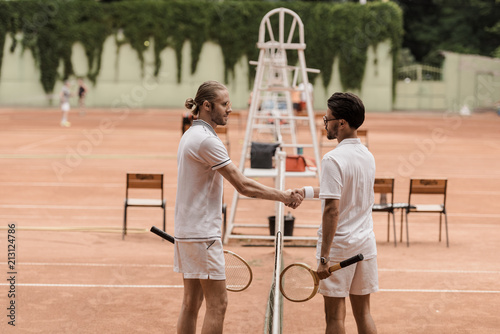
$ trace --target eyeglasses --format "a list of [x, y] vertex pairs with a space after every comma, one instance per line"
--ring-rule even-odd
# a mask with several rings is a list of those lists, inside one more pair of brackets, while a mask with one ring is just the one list
[[326, 127], [329, 121], [337, 120], [339, 120], [335, 118], [329, 119], [328, 120], [326, 116], [323, 116], [323, 119], [325, 127]]
[[231, 109], [232, 105], [232, 103], [228, 101], [229, 102], [222, 103], [222, 106], [227, 109]]

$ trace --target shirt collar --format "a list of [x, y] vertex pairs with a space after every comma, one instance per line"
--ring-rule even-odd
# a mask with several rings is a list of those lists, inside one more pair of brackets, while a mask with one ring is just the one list
[[213, 127], [205, 121], [200, 119], [198, 119], [193, 121], [192, 126], [200, 126], [198, 125], [204, 126], [210, 130], [213, 134], [217, 136], [217, 135]]
[[337, 147], [342, 145], [355, 144], [361, 144], [361, 140], [358, 138], [347, 138], [343, 140], [337, 145]]

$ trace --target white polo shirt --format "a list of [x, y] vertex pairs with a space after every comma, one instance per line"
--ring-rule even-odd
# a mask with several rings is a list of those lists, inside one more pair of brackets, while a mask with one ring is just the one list
[[[324, 155], [322, 162], [320, 192], [319, 196], [322, 201], [322, 212], [324, 208], [325, 199], [339, 199], [339, 221], [332, 245], [330, 255], [331, 259], [340, 260], [362, 253], [366, 260], [375, 257], [377, 253], [375, 236], [373, 231], [372, 208], [374, 200], [375, 161], [373, 156], [361, 142], [359, 138], [349, 138], [341, 141], [335, 149]], [[317, 249], [318, 259], [320, 254], [322, 239], [322, 224], [317, 234], [319, 238]]]
[[178, 177], [175, 210], [175, 238], [179, 241], [203, 241], [221, 238], [222, 210], [223, 178], [216, 170], [231, 163], [228, 153], [224, 145], [210, 125], [203, 120], [195, 120], [192, 125], [183, 135], [180, 142], [177, 155]]

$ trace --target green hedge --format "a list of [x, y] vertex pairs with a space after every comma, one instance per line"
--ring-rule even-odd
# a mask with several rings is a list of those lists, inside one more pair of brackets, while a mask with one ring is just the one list
[[[403, 34], [402, 13], [399, 7], [392, 3], [372, 2], [366, 5], [351, 3], [340, 4], [300, 2], [236, 1], [215, 2], [211, 1], [164, 1], [154, 0], [101, 3], [91, 0], [72, 1], [64, 0], [18, 1], [0, 2], [0, 67], [3, 55], [6, 34], [24, 33], [22, 40], [14, 42], [9, 48], [12, 52], [17, 47], [29, 48], [33, 53], [40, 68], [42, 86], [47, 93], [51, 93], [57, 80], [63, 80], [73, 74], [71, 59], [72, 45], [76, 42], [81, 42], [85, 49], [89, 67], [88, 78], [95, 83], [100, 72], [101, 56], [105, 39], [121, 30], [125, 37], [116, 44], [129, 43], [137, 52], [143, 65], [143, 53], [147, 47], [143, 41], [154, 39], [155, 74], [159, 73], [161, 66], [160, 53], [169, 46], [175, 50], [178, 73], [176, 78], [181, 81], [182, 45], [189, 40], [192, 48], [191, 72], [195, 73], [203, 43], [210, 41], [218, 43], [223, 51], [226, 82], [233, 73], [235, 65], [244, 54], [251, 60], [258, 60], [258, 51], [256, 45], [260, 22], [263, 16], [273, 8], [286, 7], [296, 12], [304, 23], [307, 48], [305, 52], [308, 67], [320, 69], [326, 87], [331, 80], [333, 60], [338, 57], [341, 82], [344, 89], [360, 89], [365, 69], [368, 47], [389, 39], [392, 43], [394, 69]], [[65, 66], [62, 77], [56, 72], [61, 60]], [[249, 82], [254, 78], [254, 67], [250, 67]], [[296, 56], [290, 54], [289, 63], [296, 61]]]

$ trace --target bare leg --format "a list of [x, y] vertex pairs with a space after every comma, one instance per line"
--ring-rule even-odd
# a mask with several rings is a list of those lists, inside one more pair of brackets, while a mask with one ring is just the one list
[[61, 126], [67, 126], [69, 125], [68, 118], [68, 113], [70, 112], [63, 110], [62, 113]]
[[79, 98], [79, 102], [80, 114], [81, 116], [85, 115], [85, 96], [83, 96]]
[[376, 327], [370, 312], [370, 294], [366, 295], [354, 295], [350, 294], [350, 299], [353, 312], [356, 322], [359, 334], [376, 334], [377, 332]]
[[204, 295], [206, 299], [206, 312], [202, 329], [202, 334], [223, 334], [223, 325], [228, 301], [227, 299], [226, 280], [200, 280], [200, 283], [203, 289]]
[[324, 300], [326, 321], [327, 326], [325, 333], [328, 334], [345, 334], [345, 321], [346, 313], [345, 298], [340, 298], [328, 297], [324, 296]]
[[184, 294], [182, 306], [177, 325], [177, 334], [196, 334], [196, 326], [198, 314], [203, 301], [203, 292], [202, 287], [199, 279], [184, 279]]

